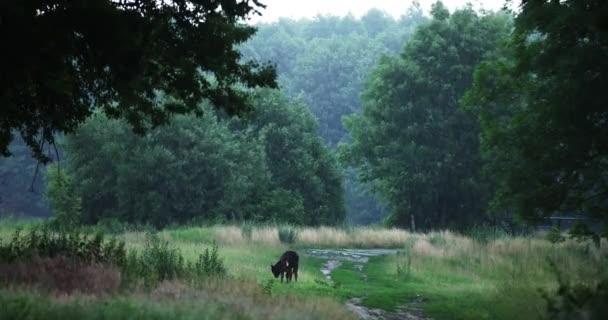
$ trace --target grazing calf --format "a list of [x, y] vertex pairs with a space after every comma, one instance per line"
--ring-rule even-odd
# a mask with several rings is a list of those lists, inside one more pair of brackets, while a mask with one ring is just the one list
[[290, 282], [292, 278], [292, 275], [295, 276], [295, 280], [297, 283], [298, 273], [298, 269], [299, 257], [296, 252], [292, 251], [286, 251], [280, 258], [278, 262], [274, 265], [271, 264], [271, 270], [276, 279], [281, 275], [281, 282], [283, 282], [283, 277], [286, 273], [287, 282]]

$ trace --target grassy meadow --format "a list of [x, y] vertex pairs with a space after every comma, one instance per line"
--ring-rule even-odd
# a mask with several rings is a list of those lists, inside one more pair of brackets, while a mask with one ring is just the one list
[[[222, 319], [355, 319], [356, 315], [343, 306], [351, 298], [361, 298], [364, 307], [392, 310], [412, 305], [422, 309], [425, 315], [434, 319], [543, 319], [547, 305], [542, 296], [543, 292], [553, 293], [557, 288], [557, 272], [568, 281], [593, 285], [608, 272], [604, 267], [608, 259], [605, 241], [599, 249], [590, 242], [567, 241], [554, 245], [540, 236], [514, 237], [503, 235], [482, 241], [451, 232], [411, 233], [406, 230], [378, 228], [296, 228], [296, 242], [289, 244], [280, 242], [278, 226], [238, 226], [176, 227], [159, 231], [157, 236], [179, 250], [186, 261], [193, 261], [204, 249], [217, 244], [228, 275], [191, 284], [187, 279], [160, 282], [152, 287], [134, 286], [101, 292], [80, 293], [76, 291], [68, 294], [34, 285], [6, 284], [0, 291], [0, 304], [5, 309], [0, 318], [125, 319], [129, 318]], [[373, 257], [359, 271], [355, 262], [345, 261], [331, 273], [332, 281], [327, 280], [319, 270], [327, 259], [306, 256], [309, 248], [399, 248], [399, 254]], [[300, 253], [299, 282], [283, 285], [271, 275], [269, 266], [288, 248]], [[16, 229], [31, 229], [41, 222], [23, 222], [3, 219], [0, 223], [0, 240], [9, 242]], [[145, 245], [147, 236], [145, 231], [128, 231], [115, 234], [116, 239], [125, 241], [128, 250], [139, 250]]]

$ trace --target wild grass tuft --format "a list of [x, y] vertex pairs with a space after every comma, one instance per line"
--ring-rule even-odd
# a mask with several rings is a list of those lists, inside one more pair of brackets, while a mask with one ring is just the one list
[[298, 232], [295, 228], [291, 226], [286, 225], [284, 226], [280, 226], [278, 229], [278, 236], [281, 243], [288, 244], [292, 244], [296, 242], [298, 236]]

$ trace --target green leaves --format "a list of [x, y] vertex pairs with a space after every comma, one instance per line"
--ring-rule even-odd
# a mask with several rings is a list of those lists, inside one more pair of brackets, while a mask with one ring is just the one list
[[603, 2], [574, 0], [558, 2], [525, 1], [517, 18], [515, 32], [500, 55], [477, 69], [474, 85], [463, 102], [478, 115], [482, 129], [482, 150], [487, 161], [486, 172], [496, 183], [497, 191], [494, 197], [495, 211], [512, 211], [529, 221], [538, 221], [544, 217], [558, 212], [574, 212], [605, 220], [608, 216], [605, 197], [608, 192], [606, 182], [606, 124], [608, 97], [604, 88], [606, 83], [608, 31], [597, 28], [597, 17], [605, 6]]
[[169, 125], [154, 129], [141, 136], [133, 134], [125, 122], [109, 119], [102, 114], [95, 115], [75, 132], [65, 138], [66, 172], [82, 200], [83, 220], [88, 224], [114, 218], [127, 223], [149, 224], [159, 227], [190, 222], [194, 219], [198, 221], [272, 221], [305, 224], [335, 224], [343, 221], [344, 213], [341, 182], [342, 178], [338, 171], [336, 161], [323, 144], [316, 131], [316, 122], [306, 108], [285, 98], [275, 91], [260, 90], [251, 93], [251, 104], [258, 111], [247, 120], [229, 119], [204, 106], [205, 116], [198, 118], [192, 115], [175, 116]]
[[390, 223], [409, 227], [413, 215], [417, 227], [427, 228], [463, 227], [483, 216], [487, 187], [480, 175], [481, 161], [478, 150], [478, 128], [474, 118], [459, 109], [458, 101], [472, 81], [472, 69], [507, 36], [509, 28], [509, 18], [503, 14], [478, 15], [470, 8], [457, 11], [450, 15], [441, 5], [434, 5], [435, 19], [418, 29], [405, 46], [399, 58], [383, 58], [369, 77], [363, 96], [363, 114], [348, 117], [344, 122], [351, 134], [353, 142], [341, 148], [342, 157], [350, 164], [358, 167], [362, 181], [370, 183], [388, 203], [391, 210]]
[[[254, 63], [241, 63], [241, 56], [235, 47], [253, 35], [255, 29], [241, 22], [262, 6], [258, 1], [160, 1], [156, 0], [128, 1], [95, 0], [91, 1], [36, 1], [7, 1], [0, 5], [0, 34], [10, 45], [3, 50], [0, 59], [3, 76], [0, 80], [0, 101], [3, 106], [0, 112], [0, 153], [6, 155], [13, 131], [19, 132], [38, 160], [45, 162], [49, 161], [45, 146], [54, 143], [54, 134], [71, 132], [92, 114], [92, 105], [99, 106], [110, 118], [124, 118], [136, 132], [141, 133], [150, 128], [167, 122], [173, 114], [197, 111], [199, 102], [207, 100], [230, 114], [237, 114], [247, 109], [245, 93], [232, 85], [276, 87], [274, 67]], [[157, 97], [159, 93], [169, 94], [182, 104], [179, 109], [175, 104], [165, 105]]]

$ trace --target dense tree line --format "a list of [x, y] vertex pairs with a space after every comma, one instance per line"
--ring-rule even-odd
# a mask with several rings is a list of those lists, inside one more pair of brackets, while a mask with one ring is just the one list
[[608, 91], [608, 4], [604, 1], [571, 0], [565, 1], [549, 1], [530, 0], [522, 2], [521, 11], [515, 19], [515, 29], [498, 57], [480, 65], [476, 70], [474, 85], [465, 98], [465, 106], [478, 117], [481, 128], [482, 151], [486, 162], [486, 170], [496, 189], [492, 203], [492, 211], [499, 213], [515, 213], [529, 221], [536, 222], [555, 213], [575, 213], [601, 220], [608, 226]]
[[[342, 123], [342, 117], [361, 111], [360, 97], [365, 79], [373, 67], [383, 55], [396, 55], [418, 25], [427, 19], [418, 5], [414, 5], [398, 19], [378, 9], [373, 9], [359, 18], [348, 15], [344, 17], [330, 16], [318, 16], [312, 19], [290, 20], [281, 18], [278, 22], [258, 25], [258, 31], [252, 39], [240, 47], [244, 56], [251, 59], [269, 60], [276, 65], [279, 83], [283, 91], [290, 96], [299, 97], [307, 104], [319, 122], [319, 132], [327, 145], [334, 147], [340, 142], [349, 141], [349, 135]], [[348, 220], [353, 223], [379, 223], [385, 215], [385, 210], [367, 186], [356, 180], [355, 168], [346, 168], [345, 192]]]
[[[124, 121], [109, 119], [99, 112], [72, 134], [65, 137], [63, 146], [66, 156], [66, 165], [63, 169], [74, 187], [68, 188], [57, 182], [61, 175], [49, 180], [47, 193], [52, 194], [51, 201], [61, 197], [80, 199], [83, 223], [94, 223], [111, 218], [130, 223], [147, 223], [157, 226], [193, 221], [271, 221], [313, 225], [338, 223], [344, 219], [342, 180], [335, 160], [318, 135], [316, 120], [304, 106], [283, 97], [277, 92], [265, 90], [253, 94], [251, 104], [256, 112], [251, 119], [229, 119], [207, 107], [203, 117], [183, 115], [174, 117], [168, 125], [153, 129], [142, 136], [135, 135]], [[65, 191], [74, 192], [72, 196], [56, 191], [63, 186]]]
[[397, 54], [419, 23], [426, 20], [419, 6], [414, 6], [397, 19], [379, 9], [372, 9], [358, 19], [350, 15], [344, 17], [330, 16], [318, 16], [313, 19], [304, 19], [298, 20], [282, 19], [274, 23], [257, 25], [258, 30], [255, 36], [241, 46], [241, 51], [246, 58], [272, 62], [276, 64], [279, 83], [282, 89], [290, 96], [301, 96], [319, 120], [319, 132], [328, 145], [335, 146], [340, 142], [348, 140], [348, 133], [342, 124], [340, 117], [361, 111], [360, 95], [365, 78], [381, 56]]
[[[403, 227], [464, 229], [479, 223], [510, 222], [520, 217], [533, 223], [557, 213], [577, 213], [608, 221], [607, 146], [608, 22], [606, 2], [586, 0], [549, 1], [525, 0], [517, 13], [475, 11], [469, 6], [450, 13], [440, 1], [433, 5], [431, 19], [425, 18], [416, 5], [397, 20], [376, 9], [359, 18], [323, 16], [295, 21], [287, 19], [258, 26], [258, 34], [248, 41], [254, 29], [238, 23], [260, 5], [256, 1], [234, 8], [207, 22], [227, 32], [217, 38], [217, 46], [227, 50], [228, 60], [197, 56], [198, 62], [209, 68], [181, 68], [180, 60], [163, 56], [156, 62], [165, 64], [173, 78], [154, 78], [160, 71], [147, 64], [155, 60], [144, 53], [138, 65], [152, 68], [149, 75], [136, 68], [123, 70], [127, 76], [142, 76], [143, 82], [133, 83], [137, 97], [128, 94], [122, 82], [111, 77], [100, 82], [89, 73], [123, 61], [124, 56], [86, 56], [74, 64], [45, 69], [44, 83], [26, 83], [17, 96], [12, 85], [23, 85], [32, 69], [7, 67], [14, 80], [0, 92], [0, 99], [9, 107], [1, 112], [0, 150], [4, 155], [14, 134], [24, 136], [12, 142], [13, 157], [0, 160], [0, 210], [18, 212], [39, 210], [39, 198], [25, 193], [37, 162], [24, 160], [31, 149], [38, 160], [48, 160], [55, 131], [72, 131], [81, 120], [94, 115], [64, 140], [65, 159], [46, 174], [48, 203], [58, 214], [83, 213], [77, 218], [89, 223], [111, 218], [160, 226], [194, 219], [280, 221], [311, 225], [340, 223], [345, 217], [345, 200], [350, 222], [378, 223], [384, 210], [369, 193], [379, 196], [390, 212], [388, 223]], [[128, 16], [129, 8], [116, 14], [119, 22], [133, 18], [135, 25], [174, 19], [188, 19], [179, 33], [198, 27], [188, 23], [191, 11], [171, 12], [171, 4], [156, 12], [155, 1], [143, 1], [152, 6], [135, 9], [139, 18]], [[108, 92], [78, 100], [82, 88], [72, 86], [76, 70], [84, 70], [83, 83], [104, 85]], [[70, 21], [75, 30], [63, 43], [85, 43], [91, 29], [83, 29], [82, 21]], [[42, 10], [40, 16], [56, 22], [57, 14], [85, 8], [64, 4]], [[281, 92], [252, 87], [276, 85], [272, 68], [246, 62], [254, 59], [275, 63]], [[65, 123], [46, 111], [69, 96]], [[141, 48], [152, 48], [174, 38], [170, 35], [162, 41], [146, 43]], [[198, 50], [185, 36], [178, 39], [187, 49]], [[36, 15], [33, 34], [45, 34]], [[334, 155], [336, 145], [344, 164], [339, 168]], [[90, 48], [104, 49], [103, 43], [90, 43]], [[20, 186], [17, 194], [6, 182]], [[116, 100], [107, 104], [109, 91]], [[72, 52], [60, 50], [55, 58]], [[1, 33], [10, 25], [0, 23]], [[197, 32], [207, 33], [204, 23]], [[27, 101], [33, 108], [21, 108]], [[116, 10], [116, 2], [106, 9]]]
[[481, 175], [481, 159], [478, 148], [479, 129], [474, 117], [459, 109], [459, 99], [471, 84], [473, 70], [478, 63], [488, 56], [509, 33], [511, 25], [507, 14], [478, 14], [471, 8], [465, 8], [451, 13], [439, 2], [432, 7], [433, 19], [416, 30], [398, 57], [384, 57], [369, 76], [363, 96], [363, 114], [350, 116], [345, 121], [354, 141], [341, 149], [345, 160], [360, 168], [360, 178], [372, 184], [379, 194], [388, 201], [391, 213], [390, 223], [409, 227], [413, 219], [420, 228], [463, 227], [482, 220], [488, 189]]
[[[258, 0], [178, 1], [146, 0], [93, 0], [87, 1], [25, 0], [21, 1], [1, 1], [0, 6], [0, 35], [9, 46], [5, 46], [0, 54], [0, 103], [0, 154], [6, 156], [10, 154], [8, 147], [15, 134], [19, 134], [31, 149], [38, 160], [46, 163], [50, 160], [45, 145], [53, 144], [56, 133], [69, 133], [92, 114], [92, 104], [97, 106], [110, 117], [126, 119], [134, 130], [141, 132], [148, 127], [165, 123], [173, 113], [197, 112], [198, 103], [205, 99], [212, 100], [214, 106], [234, 114], [246, 108], [244, 93], [232, 84], [237, 82], [247, 87], [264, 86], [276, 87], [274, 68], [251, 61], [243, 62], [236, 46], [252, 36], [256, 29], [244, 23], [246, 19], [264, 6]], [[160, 91], [176, 98], [171, 101], [156, 98]]]

